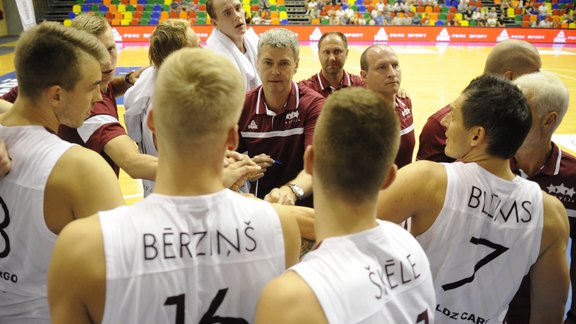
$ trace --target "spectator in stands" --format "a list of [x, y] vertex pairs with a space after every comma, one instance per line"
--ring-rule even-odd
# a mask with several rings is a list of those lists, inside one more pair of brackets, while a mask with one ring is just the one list
[[[296, 84], [292, 79], [297, 70], [299, 59], [299, 46], [296, 34], [284, 28], [272, 28], [262, 34], [258, 46], [258, 70], [263, 81], [262, 85], [247, 93], [243, 111], [238, 123], [240, 140], [238, 152], [242, 153], [246, 152], [263, 170], [264, 176], [251, 183], [251, 190], [257, 197], [284, 204], [293, 204], [311, 194], [311, 178], [303, 172], [303, 155], [305, 147], [311, 144], [316, 122], [325, 100], [320, 94], [310, 88]], [[311, 199], [299, 203], [311, 204]]]
[[378, 0], [378, 4], [377, 2], [376, 7], [377, 11], [385, 11], [383, 10], [387, 9], [387, 4], [383, 2], [385, 1], [383, 0]]
[[460, 0], [459, 5], [458, 3], [457, 11], [461, 13], [465, 13], [469, 8], [468, 3], [462, 0]]
[[347, 87], [364, 87], [364, 80], [359, 76], [346, 72], [344, 68], [347, 58], [349, 52], [347, 38], [342, 32], [327, 32], [322, 35], [318, 43], [318, 57], [322, 67], [320, 71], [316, 73], [306, 80], [300, 81], [299, 85], [304, 85], [316, 91], [325, 98], [339, 89]]
[[380, 26], [385, 24], [385, 20], [384, 13], [382, 11], [378, 11], [377, 15], [374, 19], [375, 25], [380, 25]]
[[538, 26], [538, 27], [543, 28], [551, 28], [552, 26], [551, 21], [546, 18], [548, 17], [543, 17], [543, 19], [539, 19]]
[[268, 1], [269, 0], [259, 0], [259, 10], [263, 15], [264, 19], [270, 19], [270, 5]]
[[417, 26], [422, 24], [422, 21], [419, 14], [417, 13], [413, 15], [412, 19], [411, 24]]
[[211, 18], [211, 22], [214, 28], [207, 40], [207, 47], [228, 57], [237, 66], [244, 78], [245, 87], [247, 91], [260, 85], [261, 81], [256, 70], [258, 35], [251, 29], [247, 31], [242, 2], [238, 0], [207, 0], [206, 5], [206, 9]]
[[329, 17], [329, 25], [339, 25], [341, 24], [341, 20], [336, 16], [336, 12], [332, 12]]
[[365, 81], [367, 88], [376, 92], [385, 97], [387, 101], [395, 107], [395, 111], [400, 121], [401, 133], [401, 139], [399, 151], [395, 161], [396, 165], [400, 168], [412, 162], [415, 140], [411, 99], [405, 95], [404, 99], [397, 95], [401, 84], [401, 71], [398, 57], [393, 49], [386, 45], [372, 45], [363, 52], [360, 60], [361, 72], [361, 76]]
[[471, 8], [468, 8], [464, 14], [463, 15], [463, 19], [469, 21], [473, 20], [472, 19], [473, 13]]

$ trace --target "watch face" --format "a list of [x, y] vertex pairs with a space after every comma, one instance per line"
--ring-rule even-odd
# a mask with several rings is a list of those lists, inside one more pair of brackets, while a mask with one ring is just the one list
[[303, 197], [304, 193], [303, 189], [300, 187], [294, 184], [290, 184], [289, 186], [290, 188], [294, 193], [297, 197], [299, 199]]

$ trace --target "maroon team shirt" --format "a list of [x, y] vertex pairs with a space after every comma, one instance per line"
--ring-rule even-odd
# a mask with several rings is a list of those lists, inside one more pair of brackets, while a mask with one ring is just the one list
[[280, 163], [268, 168], [264, 176], [255, 183], [251, 183], [251, 191], [257, 196], [262, 198], [274, 188], [280, 187], [296, 177], [303, 168], [303, 154], [306, 146], [311, 145], [313, 141], [313, 135], [317, 119], [323, 106], [325, 99], [320, 95], [308, 87], [298, 85], [292, 81], [292, 87], [284, 111], [276, 115], [266, 107], [264, 91], [262, 85], [246, 93], [246, 99], [240, 119], [238, 123], [239, 127], [240, 140], [238, 152], [247, 152], [250, 157], [263, 153], [267, 154]]
[[[119, 121], [114, 89], [110, 83], [108, 86], [108, 92], [101, 92], [103, 100], [95, 104], [90, 113], [90, 116], [85, 120], [83, 125], [78, 129], [71, 128], [63, 125], [59, 126], [58, 134], [60, 138], [69, 142], [77, 144], [95, 151], [101, 155], [109, 164], [113, 169], [118, 177], [120, 169], [104, 151], [104, 147], [109, 141], [118, 136], [127, 134]], [[0, 98], [13, 103], [18, 95], [18, 88], [14, 87]]]
[[[560, 150], [556, 144], [552, 143], [552, 153], [546, 164], [534, 175], [529, 178], [523, 170], [519, 169], [514, 159], [511, 160], [511, 167], [514, 172], [524, 178], [538, 183], [542, 190], [559, 199], [565, 207], [568, 217], [573, 220], [576, 218], [576, 158], [564, 151]], [[512, 324], [517, 323], [528, 323], [530, 316], [530, 279], [528, 274], [524, 278], [518, 291], [509, 305], [508, 315], [508, 323]], [[572, 229], [571, 234], [572, 240], [576, 239], [576, 234]]]
[[400, 130], [401, 139], [398, 153], [396, 157], [395, 164], [400, 168], [412, 162], [412, 158], [415, 145], [415, 139], [413, 119], [412, 106], [410, 98], [397, 98], [395, 100], [395, 111], [399, 119], [401, 131]]
[[450, 105], [447, 105], [429, 117], [422, 130], [419, 137], [419, 148], [417, 152], [416, 160], [428, 160], [438, 162], [453, 162], [455, 160], [445, 155], [444, 149], [445, 147], [446, 138], [445, 134], [446, 128], [441, 125], [441, 121], [450, 113]]
[[361, 77], [353, 74], [350, 74], [345, 71], [342, 79], [338, 88], [334, 88], [330, 86], [328, 82], [325, 78], [320, 71], [317, 74], [313, 75], [308, 79], [300, 81], [298, 85], [304, 85], [314, 90], [320, 94], [325, 98], [334, 92], [342, 88], [349, 87], [364, 87], [365, 83]]

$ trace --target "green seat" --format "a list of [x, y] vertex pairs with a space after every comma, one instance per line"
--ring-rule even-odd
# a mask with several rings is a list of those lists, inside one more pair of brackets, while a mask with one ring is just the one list
[[470, 26], [477, 26], [477, 21], [475, 20], [470, 20]]
[[197, 13], [197, 17], [198, 19], [202, 19], [206, 20], [207, 14], [205, 11], [198, 11]]
[[443, 13], [447, 13], [449, 12], [449, 8], [448, 7], [443, 5], [441, 9], [442, 14]]
[[197, 21], [197, 23], [195, 24], [200, 25], [206, 25], [206, 19], [204, 18], [198, 18]]
[[99, 12], [99, 6], [95, 4], [94, 4], [90, 7], [91, 9], [90, 10], [94, 12]]
[[126, 4], [126, 11], [134, 12], [136, 9], [132, 4], [128, 4], [127, 6]]
[[440, 20], [446, 20], [447, 18], [447, 14], [445, 13], [440, 13], [438, 17], [439, 17]]
[[365, 12], [364, 14], [364, 18], [366, 19], [370, 19], [371, 15], [369, 12]]
[[324, 25], [329, 25], [329, 20], [328, 18], [324, 18], [321, 20], [321, 24]]
[[275, 5], [270, 5], [270, 11], [277, 11], [277, 6]]
[[144, 17], [140, 19], [140, 23], [138, 24], [143, 25], [149, 25], [149, 18], [144, 18]]
[[142, 14], [142, 18], [148, 19], [148, 21], [151, 17], [151, 11], [144, 11]]
[[280, 5], [278, 8], [279, 11], [286, 11], [286, 9], [284, 5]]

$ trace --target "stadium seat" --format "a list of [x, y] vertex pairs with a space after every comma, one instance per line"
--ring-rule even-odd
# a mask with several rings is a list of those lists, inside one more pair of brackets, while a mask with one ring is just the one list
[[461, 20], [463, 21], [460, 21], [460, 25], [464, 27], [468, 27], [469, 25], [469, 21], [465, 20]]
[[76, 14], [80, 14], [82, 11], [82, 9], [80, 5], [76, 4], [72, 6], [72, 12]]
[[63, 25], [69, 27], [72, 25], [72, 20], [68, 19], [66, 19], [63, 21]]
[[123, 13], [123, 20], [132, 20], [133, 18], [133, 13], [129, 11], [127, 11]]
[[289, 23], [290, 22], [286, 19], [282, 19], [280, 22], [280, 24], [284, 25], [288, 25]]

